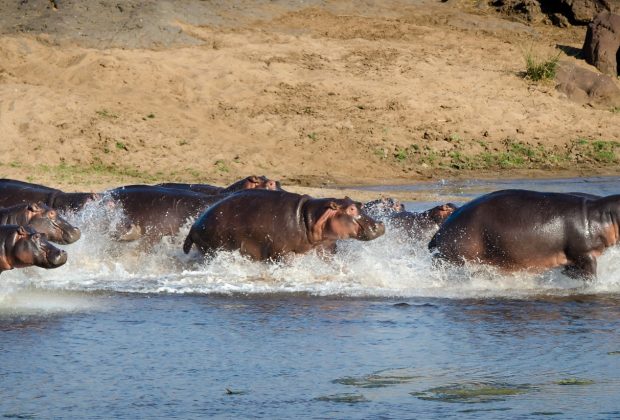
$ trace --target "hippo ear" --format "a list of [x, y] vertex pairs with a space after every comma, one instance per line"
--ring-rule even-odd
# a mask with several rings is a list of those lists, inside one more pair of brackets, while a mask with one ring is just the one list
[[28, 210], [32, 212], [38, 212], [42, 211], [42, 205], [39, 203], [30, 203], [28, 206]]
[[16, 233], [20, 236], [26, 236], [28, 235], [28, 231], [22, 226], [20, 225], [17, 230]]
[[247, 178], [247, 179], [249, 182], [256, 183], [260, 183], [260, 182], [259, 178], [255, 175], [252, 175]]
[[339, 209], [339, 205], [335, 202], [334, 201], [330, 201], [328, 204], [328, 208], [334, 210], [335, 210]]

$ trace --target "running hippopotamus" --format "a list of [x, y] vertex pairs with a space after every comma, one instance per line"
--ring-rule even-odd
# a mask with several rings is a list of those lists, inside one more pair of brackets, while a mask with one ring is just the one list
[[33, 228], [16, 225], [4, 225], [0, 227], [0, 272], [13, 269], [26, 267], [34, 265], [39, 267], [48, 268], [55, 268], [64, 264], [67, 260], [67, 256], [66, 252], [55, 247], [48, 242], [43, 234], [36, 232]]
[[189, 190], [180, 190], [163, 187], [147, 185], [130, 185], [107, 191], [113, 200], [120, 205], [124, 212], [127, 222], [125, 231], [120, 234], [119, 239], [126, 241], [134, 240], [147, 235], [152, 239], [158, 239], [164, 235], [175, 235], [184, 224], [200, 215], [209, 206], [227, 196], [217, 195], [209, 196]]
[[14, 224], [32, 227], [38, 232], [46, 235], [49, 241], [61, 244], [69, 244], [79, 240], [81, 233], [79, 228], [73, 226], [59, 216], [56, 210], [51, 209], [47, 206], [41, 203], [33, 203], [31, 204], [21, 204], [3, 209], [0, 209], [0, 225]]
[[0, 207], [6, 207], [18, 204], [37, 202], [41, 202], [54, 209], [61, 211], [75, 211], [79, 210], [88, 202], [99, 198], [98, 194], [88, 193], [66, 193], [60, 190], [44, 186], [11, 179], [0, 179]]
[[183, 245], [184, 252], [188, 253], [194, 243], [204, 254], [211, 254], [218, 249], [229, 250], [238, 250], [243, 254], [255, 260], [277, 260], [291, 253], [305, 253], [313, 249], [333, 252], [337, 240], [350, 238], [368, 241], [381, 236], [385, 230], [383, 223], [375, 221], [363, 212], [361, 204], [348, 198], [340, 199], [329, 198], [315, 199], [308, 196], [281, 191], [249, 190], [233, 194], [209, 208], [193, 225]]
[[427, 241], [433, 236], [444, 222], [458, 207], [451, 203], [446, 203], [422, 212], [414, 212], [404, 211], [396, 213], [390, 215], [389, 219], [392, 226], [405, 232], [409, 238], [418, 241], [422, 240]]
[[527, 269], [538, 271], [564, 265], [568, 276], [590, 279], [596, 276], [597, 258], [606, 248], [617, 244], [620, 238], [620, 195], [597, 198], [589, 194], [578, 194], [546, 193], [522, 190], [502, 190], [479, 197], [456, 210], [442, 225], [429, 244], [429, 250], [437, 250], [437, 256], [457, 264], [469, 261], [492, 265], [508, 271]]
[[206, 184], [169, 183], [165, 183], [157, 184], [156, 186], [161, 187], [188, 190], [201, 193], [208, 195], [227, 194], [247, 189], [256, 189], [281, 190], [280, 182], [271, 180], [263, 176], [252, 175], [238, 181], [227, 187], [219, 187]]

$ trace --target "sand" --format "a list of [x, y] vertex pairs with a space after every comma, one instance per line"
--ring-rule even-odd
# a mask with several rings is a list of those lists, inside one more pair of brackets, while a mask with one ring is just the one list
[[[32, 2], [18, 6], [6, 3], [0, 38], [0, 175], [72, 190], [95, 190], [121, 184], [167, 180], [224, 184], [250, 174], [263, 174], [289, 185], [314, 186], [407, 183], [447, 177], [507, 176], [506, 168], [465, 169], [401, 154], [421, 150], [427, 155], [447, 156], [454, 150], [501, 152], [508, 140], [562, 150], [578, 139], [620, 141], [620, 112], [572, 103], [555, 90], [553, 82], [535, 83], [522, 78], [526, 51], [553, 56], [591, 68], [574, 56], [585, 36], [585, 27], [558, 28], [506, 20], [490, 9], [473, 7], [471, 2], [400, 1], [368, 2], [327, 1], [321, 2], [207, 2], [189, 1], [123, 2], [108, 6], [92, 4], [92, 11], [71, 2]], [[617, 172], [617, 165], [589, 161], [561, 166], [540, 164], [537, 171], [521, 170], [519, 176], [579, 175]]]

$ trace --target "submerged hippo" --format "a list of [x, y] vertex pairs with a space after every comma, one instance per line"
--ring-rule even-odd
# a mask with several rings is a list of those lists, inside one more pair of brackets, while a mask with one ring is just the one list
[[403, 211], [390, 215], [389, 219], [395, 228], [403, 230], [411, 239], [418, 240], [429, 240], [445, 221], [458, 207], [451, 203], [446, 203], [422, 212], [415, 212]]
[[589, 279], [596, 276], [597, 258], [606, 248], [616, 244], [619, 240], [620, 220], [620, 195], [597, 198], [588, 194], [545, 193], [525, 190], [502, 190], [479, 197], [456, 210], [442, 225], [429, 244], [429, 250], [437, 250], [437, 256], [457, 264], [470, 261], [492, 265], [508, 271], [527, 269], [538, 271], [564, 265], [568, 276]]
[[384, 219], [389, 217], [397, 213], [405, 211], [405, 207], [398, 199], [388, 198], [384, 197], [379, 199], [367, 202], [363, 204], [362, 208], [366, 213], [372, 217], [380, 219]]
[[161, 187], [188, 190], [201, 193], [208, 195], [227, 194], [247, 189], [256, 189], [281, 190], [280, 182], [268, 179], [264, 176], [260, 176], [252, 175], [238, 181], [227, 187], [219, 187], [206, 184], [169, 183], [165, 183], [157, 184], [156, 186]]
[[26, 227], [17, 225], [4, 225], [0, 227], [0, 272], [13, 269], [26, 267], [34, 265], [39, 267], [48, 268], [55, 268], [64, 264], [67, 260], [67, 256], [66, 252], [55, 247], [48, 242], [44, 235], [37, 232], [30, 227]]
[[33, 203], [29, 204], [21, 204], [9, 207], [4, 209], [0, 209], [0, 225], [12, 224], [28, 226], [33, 228], [38, 232], [46, 235], [47, 239], [53, 242], [61, 244], [69, 244], [78, 240], [81, 234], [79, 228], [72, 225], [58, 215], [57, 211], [41, 203]]
[[156, 239], [164, 235], [175, 235], [184, 224], [190, 219], [194, 219], [212, 204], [227, 196], [215, 195], [209, 196], [189, 190], [178, 190], [164, 187], [145, 185], [130, 185], [108, 191], [113, 200], [121, 206], [126, 218], [126, 231], [121, 233], [119, 239], [127, 241], [146, 236]]
[[367, 241], [381, 236], [385, 230], [383, 223], [375, 221], [362, 211], [361, 204], [348, 198], [340, 199], [329, 198], [315, 199], [308, 196], [281, 191], [255, 190], [247, 190], [231, 195], [209, 208], [193, 225], [183, 245], [184, 252], [188, 253], [194, 243], [202, 253], [210, 254], [219, 249], [228, 250], [237, 250], [255, 260], [276, 260], [290, 253], [304, 253], [316, 248], [322, 250], [333, 250], [337, 240], [351, 238]]
[[79, 210], [88, 202], [99, 198], [98, 194], [90, 193], [66, 193], [60, 190], [44, 186], [11, 179], [0, 179], [0, 207], [6, 207], [18, 204], [37, 202], [41, 202], [52, 208], [61, 211], [75, 211]]

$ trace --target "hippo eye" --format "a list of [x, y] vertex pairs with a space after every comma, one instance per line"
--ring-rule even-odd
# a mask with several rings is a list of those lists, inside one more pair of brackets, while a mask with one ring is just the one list
[[49, 212], [49, 216], [51, 217], [55, 217], [56, 216], [56, 212], [52, 210], [52, 211]]
[[32, 235], [33, 240], [38, 241], [40, 241], [41, 237], [42, 236], [38, 233], [36, 233]]

